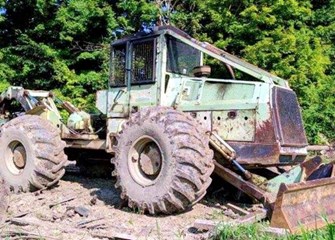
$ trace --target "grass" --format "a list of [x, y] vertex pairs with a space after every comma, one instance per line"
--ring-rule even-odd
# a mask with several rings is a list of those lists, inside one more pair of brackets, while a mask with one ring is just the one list
[[248, 240], [252, 239], [263, 240], [335, 240], [335, 224], [327, 224], [324, 228], [313, 231], [304, 231], [302, 234], [298, 235], [289, 234], [279, 237], [269, 233], [264, 232], [262, 229], [268, 225], [265, 223], [256, 223], [254, 224], [250, 224], [234, 226], [224, 225], [218, 225], [215, 233], [212, 239], [215, 240]]

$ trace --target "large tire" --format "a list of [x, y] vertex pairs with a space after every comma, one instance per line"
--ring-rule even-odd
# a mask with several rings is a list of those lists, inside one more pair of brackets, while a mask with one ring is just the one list
[[59, 130], [48, 121], [38, 116], [30, 115], [26, 115], [15, 118], [1, 127], [0, 140], [0, 175], [9, 186], [11, 191], [18, 192], [23, 192], [32, 191], [45, 188], [50, 187], [57, 183], [62, 176], [64, 175], [65, 171], [64, 167], [67, 162], [67, 157], [64, 153], [65, 142], [61, 140]]
[[213, 153], [209, 146], [208, 137], [203, 129], [197, 124], [193, 118], [171, 108], [163, 107], [155, 107], [142, 110], [132, 115], [128, 121], [124, 125], [123, 129], [117, 137], [117, 141], [115, 157], [112, 162], [116, 166], [113, 175], [117, 177], [116, 187], [121, 189], [121, 198], [128, 200], [129, 207], [136, 208], [142, 212], [148, 212], [152, 214], [162, 213], [169, 214], [183, 211], [200, 200], [206, 194], [206, 190], [211, 182], [210, 176], [214, 169], [213, 160]]

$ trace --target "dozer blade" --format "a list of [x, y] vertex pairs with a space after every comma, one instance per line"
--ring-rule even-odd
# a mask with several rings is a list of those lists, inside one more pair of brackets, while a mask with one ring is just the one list
[[288, 184], [281, 184], [274, 206], [270, 224], [272, 227], [276, 227], [289, 229], [292, 233], [300, 233], [306, 230], [311, 230], [323, 227], [328, 223], [334, 222], [335, 218], [335, 177], [325, 178], [314, 180]]

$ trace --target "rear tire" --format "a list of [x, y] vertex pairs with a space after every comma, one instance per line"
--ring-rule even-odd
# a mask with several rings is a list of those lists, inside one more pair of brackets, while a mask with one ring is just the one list
[[67, 162], [67, 157], [64, 153], [65, 142], [61, 140], [59, 130], [48, 121], [38, 116], [30, 115], [25, 115], [16, 118], [1, 126], [0, 141], [0, 175], [9, 187], [11, 191], [20, 192], [32, 191], [49, 187], [55, 185], [65, 173], [64, 167]]
[[142, 212], [148, 212], [151, 214], [164, 213], [169, 214], [183, 211], [200, 200], [205, 195], [207, 187], [212, 183], [210, 176], [213, 171], [214, 167], [212, 159], [213, 153], [209, 146], [208, 137], [194, 119], [171, 108], [162, 107], [146, 108], [137, 113], [133, 114], [120, 133], [117, 137], [117, 141], [115, 157], [112, 161], [115, 165], [115, 170], [113, 173], [117, 178], [116, 187], [121, 189], [121, 198], [128, 200], [129, 207], [138, 209]]

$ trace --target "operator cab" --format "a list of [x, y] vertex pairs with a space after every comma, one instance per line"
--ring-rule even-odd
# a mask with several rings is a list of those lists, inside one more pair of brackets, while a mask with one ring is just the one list
[[[157, 78], [158, 71], [162, 71], [169, 75], [169, 74], [189, 77], [209, 77], [211, 72], [210, 66], [203, 66], [203, 58], [204, 54], [200, 50], [193, 47], [168, 34], [168, 33], [157, 34], [167, 27], [160, 27], [161, 30], [147, 35], [139, 34], [117, 41], [112, 44], [111, 61], [110, 87], [116, 87], [127, 86], [128, 82], [130, 85], [143, 84], [149, 84], [155, 82]], [[163, 61], [162, 66], [157, 66], [156, 63], [159, 59], [161, 57]], [[159, 56], [163, 53], [165, 56]]]
[[[138, 34], [118, 40], [112, 44], [109, 88], [110, 92], [113, 96], [107, 99], [114, 98], [108, 105], [113, 109], [109, 113], [111, 117], [126, 117], [133, 112], [139, 111], [140, 107], [161, 105], [172, 106], [178, 103], [177, 95], [183, 82], [187, 79], [199, 82], [206, 80], [210, 81], [211, 70], [211, 66], [204, 66], [204, 52], [200, 49], [180, 40], [179, 36], [188, 36], [183, 32], [175, 28], [169, 26], [161, 27], [149, 34]], [[212, 61], [211, 65], [218, 65], [219, 61]], [[233, 75], [230, 79], [234, 78]]]

